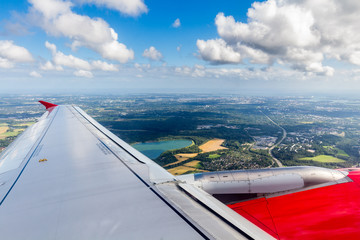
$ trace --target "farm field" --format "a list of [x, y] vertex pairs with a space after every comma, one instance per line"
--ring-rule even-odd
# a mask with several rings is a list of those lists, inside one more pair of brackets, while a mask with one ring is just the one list
[[9, 128], [6, 124], [6, 126], [1, 126], [0, 124], [0, 138], [6, 133]]
[[[183, 164], [185, 165], [175, 167], [167, 170], [174, 175], [180, 175], [185, 173], [189, 171], [203, 171], [198, 169], [200, 161], [192, 161], [190, 162]], [[201, 148], [201, 153], [213, 152], [218, 150], [227, 149], [227, 148], [221, 146], [221, 144], [226, 140], [222, 139], [212, 139], [199, 146], [200, 150]], [[166, 165], [163, 167], [168, 167], [173, 165], [177, 165], [191, 158], [195, 158], [199, 153], [180, 153], [175, 155], [174, 155], [178, 161]], [[209, 157], [211, 159], [219, 157], [221, 155], [215, 154], [210, 154]]]
[[183, 165], [186, 166], [191, 167], [198, 168], [199, 166], [200, 161], [195, 160], [190, 162], [189, 162]]
[[178, 161], [165, 165], [163, 166], [166, 167], [180, 163], [185, 161], [189, 159], [190, 158], [196, 157], [199, 154], [197, 153], [185, 153], [181, 154], [178, 154], [174, 155]]
[[11, 129], [8, 127], [0, 127], [0, 139], [4, 139], [8, 137], [11, 137], [16, 136], [25, 130], [26, 129], [15, 129], [11, 131], [8, 131]]
[[318, 162], [327, 163], [332, 163], [347, 162], [345, 161], [340, 159], [329, 155], [318, 155], [320, 156], [312, 157], [306, 157], [298, 159], [300, 160], [310, 160]]
[[185, 153], [181, 154], [176, 154], [175, 156], [179, 161], [183, 161], [188, 159], [191, 158], [192, 158], [198, 155], [198, 153]]
[[28, 127], [36, 123], [34, 122], [28, 122], [24, 123], [15, 124], [12, 126], [19, 127]]
[[202, 151], [203, 152], [210, 152], [219, 150], [223, 149], [227, 149], [226, 147], [222, 147], [221, 144], [226, 140], [222, 139], [213, 139], [209, 141], [199, 146], [199, 147]]
[[349, 157], [349, 155], [344, 151], [335, 147], [331, 146], [322, 146], [326, 149], [329, 149], [337, 152], [336, 155], [336, 156], [340, 156]]
[[212, 159], [220, 157], [220, 155], [218, 154], [211, 154], [207, 157], [211, 159]]
[[185, 166], [180, 166], [170, 169], [168, 169], [169, 172], [174, 175], [181, 175], [186, 173], [191, 174], [189, 173], [202, 172], [206, 172], [208, 171], [198, 169], [193, 167], [189, 167], [184, 165]]

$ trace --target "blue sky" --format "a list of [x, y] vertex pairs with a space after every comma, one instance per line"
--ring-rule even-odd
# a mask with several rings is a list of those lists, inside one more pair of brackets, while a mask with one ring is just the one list
[[160, 1], [126, 0], [15, 0], [2, 2], [0, 10], [0, 93], [75, 92], [89, 93], [100, 92], [140, 91], [159, 92], [223, 92], [260, 95], [293, 94], [356, 94], [359, 86], [360, 44], [359, 24], [357, 17], [360, 12], [360, 5], [356, 0], [341, 1], [331, 0], [324, 2], [284, 0], [250, 1]]

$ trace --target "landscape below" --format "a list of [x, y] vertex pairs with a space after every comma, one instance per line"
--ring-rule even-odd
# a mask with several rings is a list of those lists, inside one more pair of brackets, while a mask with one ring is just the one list
[[[136, 143], [185, 140], [186, 144], [178, 149], [171, 148], [152, 158], [174, 175], [210, 171], [278, 167], [277, 159], [285, 166], [310, 165], [332, 168], [357, 167], [360, 161], [360, 99], [347, 99], [304, 97], [299, 98], [223, 96], [185, 95], [177, 95], [135, 95], [113, 96], [62, 96], [50, 97], [42, 96], [41, 99], [58, 104], [76, 104], [111, 131], [130, 144]], [[15, 137], [35, 121], [45, 111], [37, 101], [41, 97], [27, 96], [1, 96], [0, 101], [0, 150], [4, 149]]]

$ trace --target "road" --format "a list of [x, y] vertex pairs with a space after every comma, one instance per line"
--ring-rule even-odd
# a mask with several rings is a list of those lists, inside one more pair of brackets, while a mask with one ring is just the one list
[[283, 167], [283, 163], [282, 165], [281, 161], [274, 157], [273, 153], [272, 155], [272, 150], [276, 147], [286, 138], [287, 134], [286, 130], [274, 121], [268, 116], [263, 112], [260, 110], [272, 123], [277, 126], [282, 130], [283, 134], [281, 139], [272, 146], [270, 147], [268, 151], [270, 156], [273, 158], [274, 163], [276, 163], [279, 167]]

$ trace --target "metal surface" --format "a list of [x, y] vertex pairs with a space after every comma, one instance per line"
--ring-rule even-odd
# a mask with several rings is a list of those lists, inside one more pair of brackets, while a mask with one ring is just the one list
[[[33, 150], [26, 166], [9, 193], [4, 197], [0, 209], [0, 227], [1, 239], [145, 239], [200, 239], [204, 237], [155, 194], [151, 189], [134, 174], [91, 133], [66, 106], [61, 106], [51, 113], [54, 118], [48, 130], [36, 147], [39, 151]], [[38, 161], [45, 158], [49, 160], [44, 162]], [[140, 163], [144, 169], [148, 167]]]
[[265, 232], [267, 231], [259, 231], [256, 226], [246, 219], [232, 211], [225, 205], [216, 199], [212, 197], [201, 189], [193, 186], [189, 184], [183, 184], [179, 183], [180, 187], [187, 192], [193, 197], [213, 211], [220, 215], [226, 222], [241, 230], [245, 236], [253, 237], [255, 239], [270, 240], [274, 238]]
[[40, 150], [39, 142], [46, 131], [52, 118], [49, 117], [49, 112], [45, 112], [39, 120], [37, 124], [31, 126], [12, 142], [2, 153], [0, 157], [0, 205], [1, 205], [21, 174], [32, 154], [36, 154], [36, 151]]
[[248, 194], [255, 193], [262, 194], [275, 193], [285, 191], [294, 190], [327, 183], [335, 183], [352, 181], [346, 178], [348, 172], [317, 167], [288, 167], [284, 168], [261, 169], [255, 170], [242, 170], [204, 173], [199, 173], [191, 175], [180, 176], [179, 179], [193, 185], [201, 188], [211, 194]]

